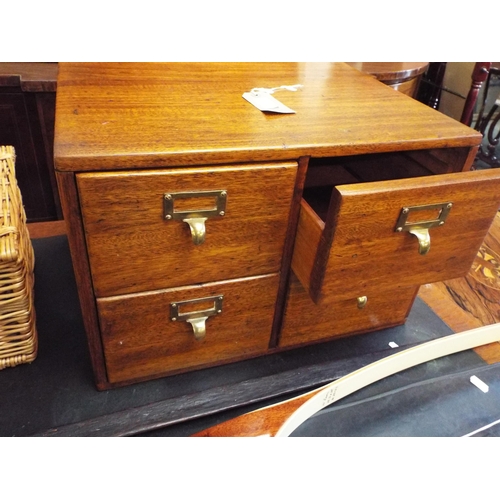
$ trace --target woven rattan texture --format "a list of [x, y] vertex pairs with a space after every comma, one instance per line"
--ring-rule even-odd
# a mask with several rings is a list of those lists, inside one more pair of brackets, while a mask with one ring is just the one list
[[0, 300], [0, 369], [31, 362], [36, 358], [38, 345], [35, 323], [35, 313], [33, 305], [34, 265], [34, 253], [26, 225], [26, 217], [15, 175], [15, 149], [11, 146], [0, 146]]

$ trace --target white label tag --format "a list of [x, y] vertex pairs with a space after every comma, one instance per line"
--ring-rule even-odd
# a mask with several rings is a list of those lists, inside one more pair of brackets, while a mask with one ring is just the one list
[[284, 105], [270, 94], [266, 92], [246, 92], [241, 96], [260, 110], [270, 112], [288, 114], [292, 114], [296, 112]]

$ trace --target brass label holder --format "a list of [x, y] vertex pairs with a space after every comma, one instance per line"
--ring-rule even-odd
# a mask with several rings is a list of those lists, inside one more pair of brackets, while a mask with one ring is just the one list
[[[190, 323], [196, 340], [202, 340], [206, 335], [206, 322], [208, 318], [222, 313], [223, 305], [223, 295], [194, 299], [184, 301], [176, 302], [170, 304], [170, 319], [173, 321], [184, 321]], [[197, 311], [181, 312], [181, 308], [195, 304], [208, 302], [212, 301], [214, 305], [210, 308]]]
[[[433, 204], [407, 207], [403, 207], [400, 213], [396, 226], [395, 231], [398, 232], [406, 231], [417, 237], [419, 246], [419, 254], [424, 255], [428, 253], [430, 249], [430, 238], [429, 229], [443, 225], [453, 205], [450, 201], [445, 203]], [[408, 222], [408, 218], [415, 212], [422, 211], [431, 211], [433, 210], [438, 211], [438, 215], [435, 219], [412, 222]]]
[[[198, 246], [205, 241], [206, 231], [205, 223], [208, 218], [224, 217], [226, 210], [227, 192], [224, 190], [211, 191], [166, 193], [163, 195], [164, 215], [164, 220], [181, 220], [189, 225], [193, 243]], [[175, 201], [182, 199], [188, 199], [191, 198], [213, 198], [215, 207], [209, 209], [175, 210]]]

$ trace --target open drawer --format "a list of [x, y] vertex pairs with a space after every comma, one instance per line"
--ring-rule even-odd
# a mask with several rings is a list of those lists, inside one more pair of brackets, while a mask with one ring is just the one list
[[[323, 178], [329, 177], [330, 184], [314, 185], [304, 190], [299, 223], [292, 264], [292, 269], [315, 303], [321, 303], [323, 297], [333, 295], [338, 299], [365, 296], [364, 290], [389, 289], [394, 286], [409, 287], [459, 277], [467, 273], [500, 205], [500, 170], [491, 170], [425, 175], [423, 169], [405, 173], [405, 168], [383, 168], [400, 157], [394, 154], [374, 159], [374, 163], [361, 166], [355, 158], [334, 159], [331, 165], [321, 165]], [[377, 179], [377, 171], [383, 180], [364, 183], [364, 178]]]

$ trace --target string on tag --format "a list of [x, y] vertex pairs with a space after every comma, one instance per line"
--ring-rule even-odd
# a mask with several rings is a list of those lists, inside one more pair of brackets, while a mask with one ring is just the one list
[[294, 85], [283, 85], [278, 87], [270, 88], [253, 88], [250, 92], [255, 95], [259, 95], [261, 93], [272, 94], [277, 91], [282, 90], [286, 90], [295, 92], [296, 91], [300, 88], [304, 87], [303, 86], [302, 84], [296, 84]]

